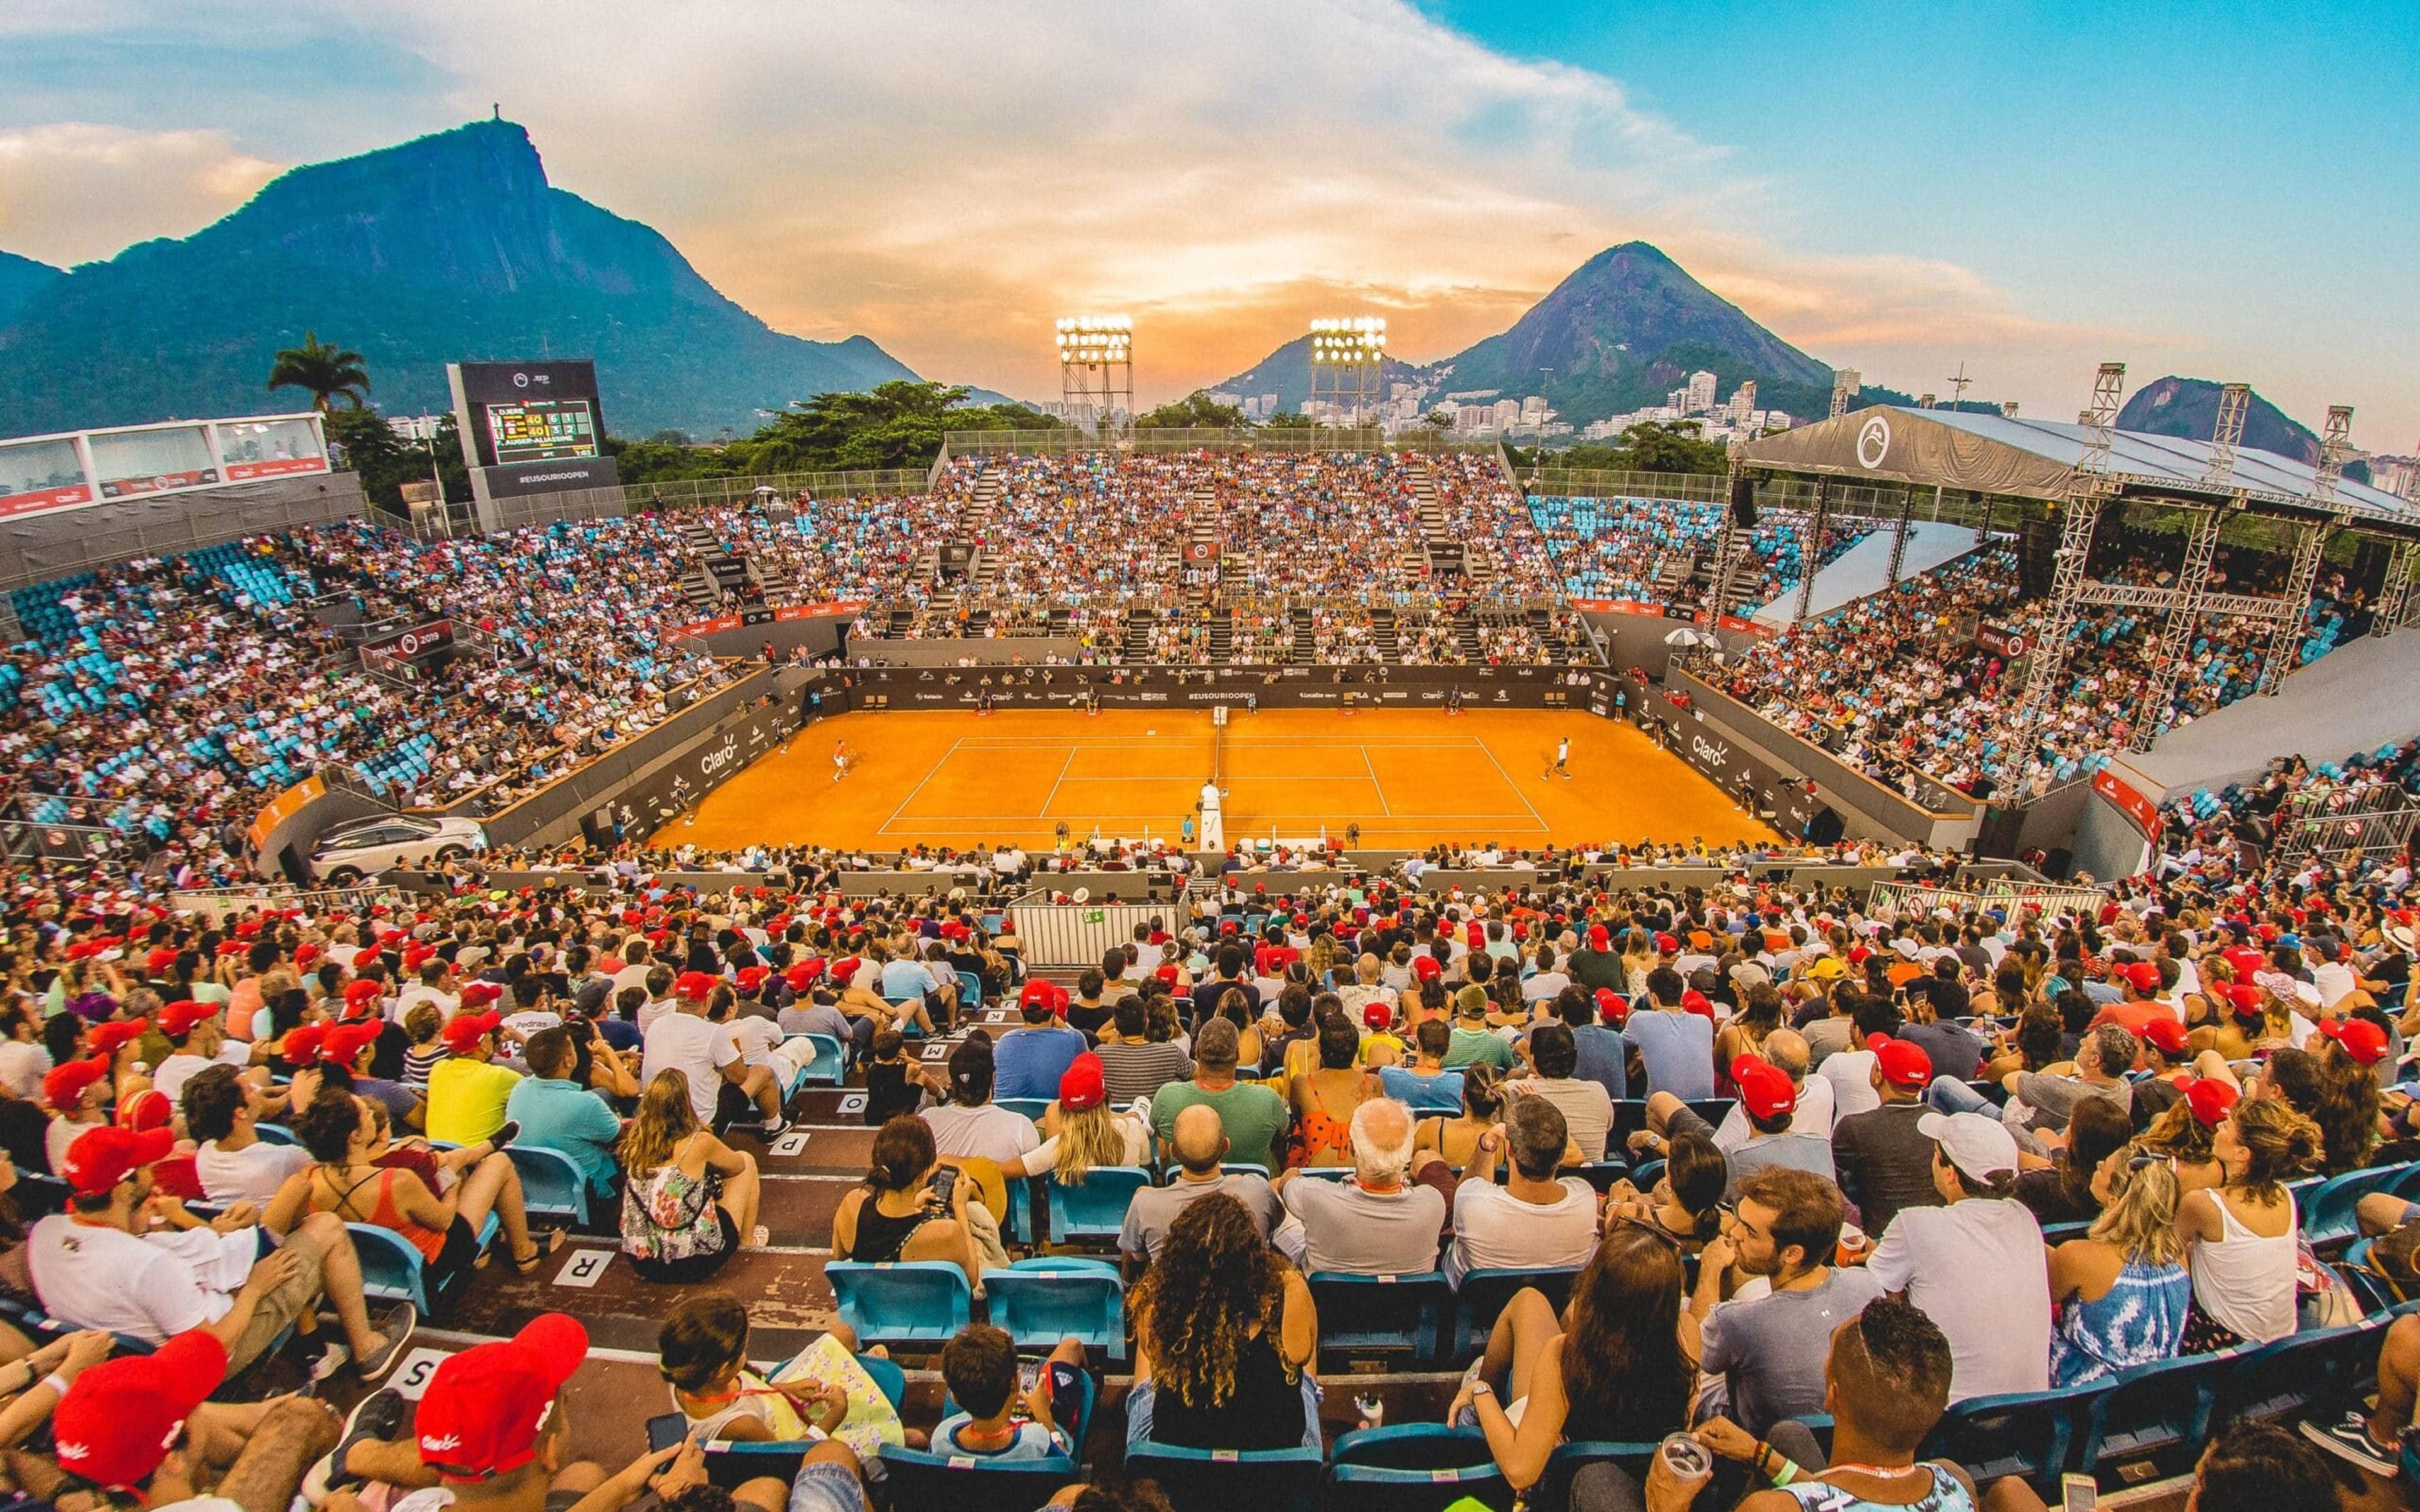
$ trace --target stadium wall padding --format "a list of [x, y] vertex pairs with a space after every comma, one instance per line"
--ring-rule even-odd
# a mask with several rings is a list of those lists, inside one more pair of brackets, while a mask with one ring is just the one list
[[1466, 708], [1547, 708], [1559, 699], [1575, 708], [1588, 707], [1590, 694], [1614, 685], [1613, 675], [1602, 669], [1558, 667], [1407, 667], [1373, 668], [1283, 667], [1203, 669], [984, 666], [852, 669], [858, 708], [879, 697], [890, 710], [976, 709], [987, 689], [996, 708], [1078, 708], [1089, 693], [1104, 707], [1244, 707], [1250, 699], [1269, 707], [1443, 707], [1457, 688]]

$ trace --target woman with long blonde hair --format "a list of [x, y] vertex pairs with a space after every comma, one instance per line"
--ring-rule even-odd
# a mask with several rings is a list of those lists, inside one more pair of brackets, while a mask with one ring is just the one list
[[638, 1111], [616, 1149], [627, 1179], [622, 1215], [623, 1247], [642, 1279], [692, 1283], [709, 1276], [741, 1246], [763, 1247], [770, 1237], [757, 1222], [762, 1185], [752, 1156], [731, 1149], [697, 1120], [686, 1073], [667, 1068], [646, 1084]]
[[2192, 1298], [2192, 1281], [2183, 1264], [2183, 1245], [2175, 1227], [2182, 1189], [2165, 1160], [2121, 1147], [2101, 1161], [2091, 1176], [2091, 1191], [2102, 1210], [2086, 1236], [2056, 1245], [2047, 1252], [2052, 1298], [2059, 1306], [2051, 1346], [2052, 1385], [2062, 1388], [2102, 1381], [2127, 1367], [2174, 1357], [2181, 1339]]
[[1148, 1163], [1150, 1135], [1147, 1127], [1129, 1114], [1115, 1112], [1108, 1102], [1103, 1063], [1096, 1054], [1088, 1050], [1076, 1057], [1061, 1078], [1057, 1102], [1046, 1119], [1046, 1137], [1038, 1147], [1022, 1157], [1012, 1169], [1026, 1177], [1047, 1175], [1062, 1184], [1080, 1185], [1093, 1168], [1103, 1166], [1141, 1166]]
[[1233, 1196], [1217, 1191], [1187, 1205], [1171, 1226], [1164, 1247], [1129, 1297], [1135, 1330], [1134, 1388], [1127, 1400], [1128, 1443], [1154, 1443], [1205, 1449], [1248, 1450], [1320, 1446], [1317, 1390], [1309, 1369], [1316, 1349], [1316, 1316], [1307, 1283], [1269, 1247], [1247, 1209]]
[[1621, 963], [1626, 981], [1625, 995], [1635, 998], [1647, 990], [1647, 978], [1659, 963], [1652, 937], [1647, 930], [1634, 926], [1624, 933], [1621, 944]]

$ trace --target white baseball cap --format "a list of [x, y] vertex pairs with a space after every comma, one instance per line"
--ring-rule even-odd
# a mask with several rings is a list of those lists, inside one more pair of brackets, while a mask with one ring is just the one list
[[1939, 1144], [1945, 1155], [1962, 1175], [1983, 1180], [2004, 1172], [2013, 1173], [2018, 1166], [2018, 1147], [2011, 1134], [1996, 1119], [1979, 1113], [1931, 1113], [1919, 1117], [1917, 1130]]

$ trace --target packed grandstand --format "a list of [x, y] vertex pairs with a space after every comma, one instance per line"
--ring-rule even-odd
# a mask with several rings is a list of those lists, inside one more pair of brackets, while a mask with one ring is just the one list
[[[2420, 1151], [2402, 1063], [2420, 1019], [2409, 847], [2319, 831], [2330, 814], [2400, 814], [2420, 780], [2420, 742], [2180, 796], [2138, 876], [2065, 886], [1910, 838], [1443, 845], [1373, 856], [1333, 841], [1205, 852], [1105, 837], [1001, 846], [495, 844], [316, 891], [258, 877], [247, 829], [279, 794], [333, 776], [389, 810], [489, 818], [571, 779], [774, 660], [846, 676], [921, 652], [1117, 676], [1140, 670], [1521, 668], [1621, 672], [1590, 603], [1657, 605], [1676, 625], [1747, 620], [1889, 526], [1668, 499], [1528, 494], [1493, 452], [962, 456], [918, 492], [633, 511], [448, 538], [371, 517], [115, 565], [12, 593], [23, 639], [0, 671], [0, 727], [14, 761], [10, 995], [0, 1056], [1, 1372], [25, 1371], [0, 1430], [52, 1438], [16, 1469], [27, 1496], [429, 1510], [454, 1500], [608, 1512], [650, 1493], [677, 1512], [1041, 1505], [1190, 1512], [1250, 1496], [1388, 1509], [1709, 1506], [2039, 1505], [2076, 1473], [2105, 1488], [2232, 1473], [2286, 1501], [2397, 1473], [2420, 1378]], [[2197, 719], [2259, 689], [2273, 628], [2211, 618], [2164, 681], [2157, 616], [2108, 604], [2058, 623], [2013, 533], [1980, 531], [1965, 554], [1692, 665], [1707, 686], [1877, 780], [2042, 800], [2160, 727]], [[2371, 632], [2385, 565], [2329, 563], [2283, 641], [2295, 671]], [[827, 649], [712, 655], [697, 621], [797, 605], [840, 614], [848, 633]], [[2173, 583], [2180, 536], [2146, 518], [2095, 535], [2093, 581]], [[586, 1413], [630, 1428], [612, 1465], [572, 1465], [560, 1396], [582, 1369]], [[444, 620], [450, 654], [409, 671], [361, 656], [372, 634]], [[2020, 723], [2012, 643], [2067, 649], [2045, 717]], [[2273, 598], [2292, 550], [2228, 542], [2217, 581]], [[1702, 1468], [1659, 1446], [1694, 1429]]]

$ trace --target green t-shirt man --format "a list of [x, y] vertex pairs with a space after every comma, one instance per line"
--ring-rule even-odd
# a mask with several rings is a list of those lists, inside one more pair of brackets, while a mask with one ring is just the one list
[[1489, 1001], [1483, 989], [1474, 984], [1466, 984], [1454, 995], [1457, 1017], [1442, 1064], [1447, 1070], [1459, 1069], [1476, 1063], [1485, 1063], [1509, 1073], [1516, 1063], [1511, 1044], [1486, 1026], [1485, 1016]]
[[1274, 1090], [1260, 1084], [1232, 1081], [1237, 1058], [1238, 1037], [1233, 1024], [1215, 1018], [1197, 1030], [1195, 1048], [1198, 1076], [1209, 1077], [1217, 1089], [1204, 1089], [1200, 1081], [1171, 1083], [1161, 1088], [1151, 1099], [1151, 1123], [1162, 1148], [1172, 1144], [1174, 1124], [1181, 1111], [1200, 1103], [1217, 1111], [1231, 1147], [1225, 1160], [1230, 1165], [1253, 1165], [1273, 1172], [1278, 1168], [1277, 1149], [1289, 1119], [1285, 1103]]

